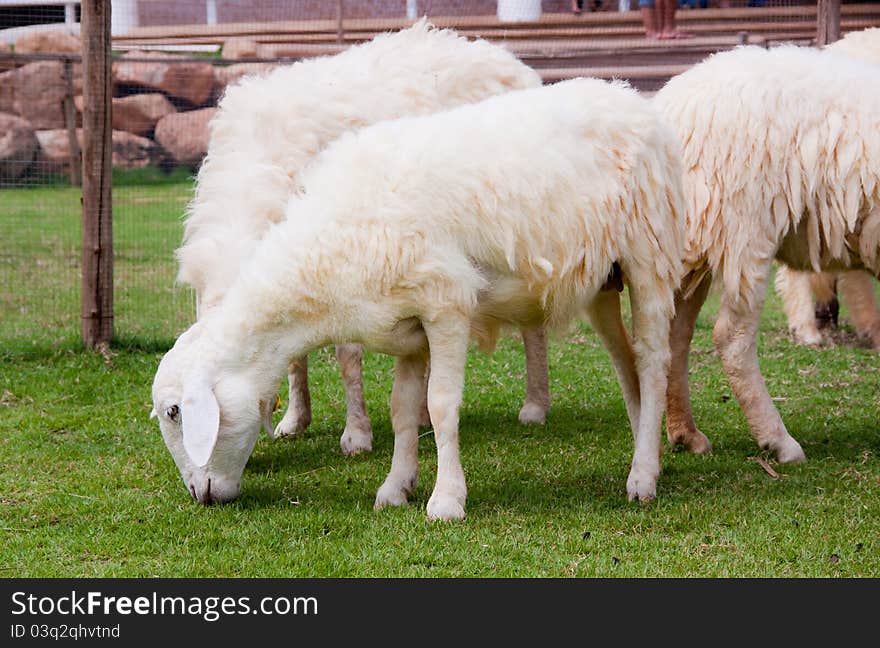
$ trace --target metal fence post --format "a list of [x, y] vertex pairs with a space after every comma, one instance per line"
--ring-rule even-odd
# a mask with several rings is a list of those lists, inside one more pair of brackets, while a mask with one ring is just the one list
[[103, 0], [84, 0], [82, 4], [81, 27], [83, 50], [84, 101], [83, 120], [82, 265], [82, 336], [87, 348], [99, 348], [110, 343], [113, 332], [113, 257], [111, 183], [112, 162], [111, 158], [112, 132], [111, 101], [111, 3]]

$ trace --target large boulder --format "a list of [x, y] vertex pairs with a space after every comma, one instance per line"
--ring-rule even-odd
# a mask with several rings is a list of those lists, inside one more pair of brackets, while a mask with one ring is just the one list
[[160, 119], [155, 129], [155, 139], [178, 165], [195, 166], [199, 164], [207, 152], [209, 139], [209, 131], [208, 124], [216, 112], [216, 108], [207, 108], [199, 110], [171, 114]]
[[215, 93], [217, 97], [221, 97], [226, 87], [238, 81], [245, 76], [264, 74], [273, 69], [277, 65], [266, 63], [241, 63], [227, 66], [217, 67], [215, 71]]
[[11, 70], [12, 71], [0, 72], [0, 112], [13, 113], [15, 109], [14, 102], [16, 81], [17, 77], [15, 71]]
[[33, 163], [39, 146], [34, 131], [29, 122], [15, 115], [0, 112], [0, 182], [11, 182], [21, 177]]
[[[162, 151], [152, 140], [123, 131], [113, 130], [112, 135], [112, 163], [114, 167], [125, 169], [142, 168], [162, 161]], [[37, 130], [36, 135], [41, 150], [38, 160], [43, 171], [58, 173], [68, 171], [70, 159], [70, 143], [67, 129]], [[77, 129], [77, 138], [81, 150], [83, 146], [83, 129]]]
[[[36, 130], [61, 128], [65, 126], [63, 102], [68, 93], [68, 88], [65, 80], [63, 63], [57, 61], [38, 61], [23, 66], [0, 76], [14, 75], [12, 103], [13, 112], [31, 122]], [[75, 64], [73, 68], [73, 89], [74, 95], [82, 93], [81, 65]], [[0, 85], [5, 85], [5, 79]], [[0, 90], [0, 96], [5, 91]], [[0, 106], [4, 101], [0, 99]]]
[[15, 68], [15, 60], [8, 55], [11, 54], [11, 46], [0, 41], [0, 72]]
[[201, 106], [211, 99], [214, 85], [214, 72], [212, 64], [197, 62], [173, 62], [180, 57], [157, 52], [134, 52], [129, 52], [113, 65], [113, 79], [117, 87], [132, 86], [160, 92], [193, 106]]
[[82, 51], [82, 45], [79, 37], [63, 29], [42, 29], [24, 33], [15, 40], [15, 53], [20, 54], [37, 54], [54, 53], [80, 55]]
[[151, 133], [160, 119], [177, 111], [174, 106], [162, 93], [149, 93], [112, 99], [112, 123], [114, 129], [125, 131], [145, 136]]

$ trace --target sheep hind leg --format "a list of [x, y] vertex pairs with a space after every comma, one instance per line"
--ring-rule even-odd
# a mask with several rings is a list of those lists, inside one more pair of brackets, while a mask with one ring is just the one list
[[461, 403], [470, 326], [468, 320], [460, 315], [451, 314], [423, 324], [428, 340], [430, 351], [430, 374], [428, 384], [428, 406], [437, 448], [437, 474], [435, 486], [427, 505], [427, 515], [429, 520], [443, 520], [462, 519], [465, 515], [466, 486], [464, 473], [460, 462], [459, 439], [459, 412]]
[[538, 328], [521, 330], [525, 350], [527, 382], [525, 402], [519, 413], [519, 421], [523, 424], [544, 424], [550, 406], [549, 379], [547, 360], [547, 348], [546, 331], [542, 326]]
[[630, 339], [621, 317], [620, 296], [616, 290], [602, 290], [587, 308], [587, 314], [592, 327], [609, 353], [621, 387], [626, 409], [630, 422], [634, 438], [638, 435], [640, 412], [640, 394], [634, 354]]
[[388, 506], [398, 506], [406, 504], [408, 496], [412, 494], [417, 486], [418, 474], [418, 443], [419, 411], [424, 389], [423, 385], [427, 359], [422, 355], [397, 358], [395, 366], [395, 377], [391, 398], [391, 411], [392, 425], [395, 437], [391, 469], [383, 484], [378, 490], [374, 507], [378, 509]]
[[[627, 482], [627, 495], [630, 500], [651, 501], [656, 497], [656, 487], [660, 471], [661, 429], [670, 360], [669, 338], [671, 314], [664, 303], [663, 291], [656, 281], [650, 282], [644, 279], [650, 275], [646, 270], [639, 276], [630, 272], [631, 281], [629, 285], [633, 324], [633, 343], [635, 362], [639, 383], [640, 407], [633, 459]], [[672, 294], [667, 296], [672, 302]]]
[[690, 349], [697, 317], [707, 297], [711, 283], [711, 276], [708, 272], [687, 298], [678, 291], [675, 298], [675, 314], [671, 323], [670, 338], [670, 348], [671, 358], [667, 389], [667, 437], [672, 446], [681, 446], [694, 453], [707, 455], [712, 449], [711, 442], [697, 427], [695, 423], [690, 398], [688, 368]]
[[308, 383], [308, 357], [292, 360], [289, 366], [289, 399], [288, 408], [282, 419], [276, 427], [274, 434], [275, 438], [295, 438], [300, 436], [311, 423], [311, 412], [310, 395]]
[[776, 272], [775, 283], [775, 288], [781, 299], [788, 322], [788, 328], [796, 343], [801, 345], [817, 347], [822, 345], [823, 339], [817, 324], [816, 315], [811, 287], [811, 273], [796, 271], [784, 265], [780, 265]]
[[760, 296], [752, 308], [738, 295], [724, 293], [713, 333], [713, 339], [721, 357], [726, 374], [737, 399], [745, 414], [752, 434], [761, 448], [771, 450], [781, 463], [803, 462], [807, 459], [799, 443], [790, 436], [769, 394], [758, 364], [756, 339], [760, 315], [763, 305], [769, 268], [768, 263], [762, 284], [755, 286]]
[[880, 314], [873, 288], [871, 275], [862, 271], [843, 272], [839, 277], [838, 284], [842, 300], [849, 310], [854, 324], [859, 335], [869, 341], [873, 349], [880, 350]]
[[344, 454], [351, 456], [372, 450], [372, 433], [370, 420], [367, 414], [363, 391], [362, 359], [363, 351], [361, 346], [356, 344], [343, 344], [336, 347], [336, 353], [343, 379], [345, 389], [347, 410], [345, 428], [340, 440], [340, 445]]

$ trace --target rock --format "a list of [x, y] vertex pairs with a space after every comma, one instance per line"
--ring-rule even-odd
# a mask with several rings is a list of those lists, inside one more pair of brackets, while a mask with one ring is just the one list
[[11, 46], [0, 41], [0, 73], [16, 67], [14, 59], [6, 55], [11, 54]]
[[155, 139], [177, 164], [192, 166], [197, 166], [207, 152], [209, 137], [209, 122], [216, 112], [216, 108], [206, 108], [199, 110], [171, 114], [160, 119], [155, 129]]
[[216, 90], [216, 96], [220, 97], [227, 86], [236, 82], [246, 76], [260, 74], [264, 74], [276, 67], [276, 65], [267, 63], [241, 63], [228, 66], [217, 67], [215, 70]]
[[0, 112], [13, 113], [15, 109], [14, 104], [16, 77], [15, 70], [0, 73]]
[[201, 106], [211, 99], [214, 83], [214, 72], [212, 64], [196, 62], [166, 62], [177, 57], [159, 52], [136, 52], [128, 52], [120, 61], [113, 63], [113, 81], [118, 86], [133, 86], [162, 92], [171, 97], [183, 101], [192, 106]]
[[15, 53], [20, 54], [33, 54], [56, 53], [80, 55], [82, 51], [82, 45], [80, 39], [73, 34], [63, 29], [42, 29], [24, 33], [15, 40]]
[[[152, 140], [123, 131], [114, 130], [112, 134], [112, 163], [114, 167], [125, 169], [142, 168], [152, 164], [158, 164], [162, 157], [161, 149]], [[67, 171], [69, 163], [70, 151], [67, 129], [37, 130], [36, 136], [41, 149], [39, 159], [42, 169], [48, 172], [58, 173]], [[81, 149], [83, 145], [83, 129], [77, 129], [77, 138]]]
[[112, 160], [113, 166], [125, 169], [141, 168], [159, 163], [163, 156], [162, 150], [153, 140], [135, 135], [124, 131], [114, 130], [112, 134]]
[[30, 123], [20, 117], [6, 113], [0, 113], [0, 182], [9, 182], [14, 181], [22, 176], [34, 162], [39, 145], [33, 129]]
[[247, 58], [258, 58], [259, 47], [257, 43], [249, 38], [239, 37], [235, 37], [225, 40], [222, 47], [222, 58], [230, 60], [235, 60]]
[[153, 131], [158, 121], [163, 117], [177, 111], [174, 106], [162, 93], [152, 93], [150, 94], [142, 94], [112, 99], [112, 121], [114, 129], [125, 131], [145, 136]]
[[[67, 85], [64, 78], [63, 65], [60, 61], [38, 61], [23, 66], [13, 71], [5, 73], [14, 75], [12, 111], [26, 119], [38, 130], [60, 128], [65, 127], [63, 102], [67, 94]], [[82, 93], [81, 65], [76, 63], [73, 67], [73, 85], [74, 95]]]

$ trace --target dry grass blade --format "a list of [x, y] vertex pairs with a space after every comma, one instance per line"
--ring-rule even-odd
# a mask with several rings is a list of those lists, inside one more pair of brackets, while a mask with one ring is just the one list
[[780, 479], [780, 474], [775, 471], [772, 466], [768, 463], [764, 457], [759, 456], [753, 458], [761, 467], [768, 475], [774, 479]]

